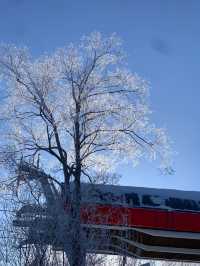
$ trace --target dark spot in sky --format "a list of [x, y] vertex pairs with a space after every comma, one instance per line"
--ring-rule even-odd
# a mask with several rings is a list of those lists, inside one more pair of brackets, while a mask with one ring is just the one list
[[167, 41], [163, 40], [164, 39], [154, 38], [151, 42], [151, 48], [157, 52], [163, 55], [170, 55], [171, 51], [171, 49]]

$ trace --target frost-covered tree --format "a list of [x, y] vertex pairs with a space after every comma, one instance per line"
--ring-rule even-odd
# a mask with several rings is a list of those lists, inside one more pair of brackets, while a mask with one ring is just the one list
[[[97, 32], [82, 38], [79, 45], [70, 44], [66, 47], [57, 50], [54, 54], [41, 56], [36, 59], [31, 57], [27, 49], [8, 45], [0, 46], [0, 67], [2, 82], [2, 86], [6, 88], [5, 98], [1, 103], [1, 115], [3, 126], [1, 142], [1, 154], [10, 161], [20, 162], [22, 159], [36, 164], [38, 159], [40, 166], [58, 186], [64, 181], [65, 203], [70, 204], [71, 208], [71, 243], [70, 263], [74, 266], [84, 265], [84, 250], [80, 222], [81, 194], [81, 180], [92, 180], [96, 176], [115, 171], [115, 167], [127, 163], [137, 164], [144, 155], [152, 159], [158, 158], [162, 169], [170, 172], [170, 149], [169, 142], [164, 129], [158, 128], [150, 122], [150, 110], [148, 106], [148, 84], [136, 74], [128, 70], [120, 39], [114, 34], [109, 37], [105, 37]], [[74, 189], [72, 197], [69, 191], [70, 181], [74, 181]]]

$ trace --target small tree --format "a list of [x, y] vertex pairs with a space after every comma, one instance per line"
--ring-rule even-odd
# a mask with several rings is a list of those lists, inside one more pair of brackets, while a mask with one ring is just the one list
[[[4, 121], [4, 130], [1, 145], [2, 155], [7, 158], [15, 157], [15, 163], [22, 159], [36, 164], [36, 159], [40, 153], [40, 165], [52, 177], [52, 181], [58, 185], [64, 181], [64, 188], [65, 202], [71, 206], [71, 243], [70, 264], [74, 266], [84, 265], [85, 252], [82, 237], [80, 218], [81, 196], [81, 180], [92, 179], [96, 175], [114, 171], [114, 166], [128, 162], [135, 164], [144, 156], [148, 154], [151, 159], [157, 154], [160, 159], [162, 169], [169, 170], [169, 161], [170, 149], [167, 137], [163, 129], [155, 127], [149, 120], [150, 111], [147, 104], [148, 86], [146, 82], [137, 75], [132, 73], [126, 68], [125, 59], [121, 46], [121, 41], [114, 34], [107, 38], [98, 33], [94, 33], [83, 38], [78, 46], [72, 44], [65, 48], [59, 49], [52, 55], [45, 55], [33, 60], [25, 48], [21, 49], [8, 45], [2, 46], [0, 52], [0, 67], [3, 81], [2, 85], [7, 87], [7, 96], [2, 104], [2, 117]], [[74, 181], [74, 190], [71, 197], [70, 190], [70, 181]]]

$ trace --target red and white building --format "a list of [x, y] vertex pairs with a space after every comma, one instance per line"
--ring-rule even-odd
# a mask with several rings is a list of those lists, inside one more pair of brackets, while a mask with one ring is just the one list
[[[200, 262], [200, 192], [193, 192], [176, 190], [118, 186], [90, 184], [82, 184], [82, 199], [81, 216], [82, 226], [87, 239], [86, 248], [88, 252], [113, 254], [124, 255], [147, 259], [158, 259], [197, 262]], [[50, 231], [48, 228], [54, 221], [49, 215], [49, 209], [52, 215], [55, 207], [51, 205], [57, 201], [62, 202], [62, 195], [59, 200], [58, 195], [54, 199], [54, 193], [48, 180], [45, 180], [46, 184], [42, 184], [47, 202], [46, 209], [35, 206], [23, 206], [17, 213], [17, 217], [13, 224], [16, 226], [29, 228], [29, 233], [27, 239], [22, 243], [37, 244], [42, 235], [44, 238], [44, 244], [55, 245], [54, 249], [61, 249], [64, 244], [67, 233], [60, 234], [62, 238], [55, 242], [56, 232], [49, 236]], [[67, 213], [69, 206], [62, 206], [66, 211], [62, 213]]]

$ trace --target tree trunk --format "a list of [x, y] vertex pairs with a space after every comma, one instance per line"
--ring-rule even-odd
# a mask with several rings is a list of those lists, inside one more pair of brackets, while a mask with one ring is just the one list
[[72, 207], [71, 224], [72, 245], [70, 246], [72, 247], [71, 251], [70, 266], [85, 266], [86, 262], [86, 255], [84, 246], [84, 242], [82, 233], [81, 224], [81, 219], [80, 215], [81, 211], [81, 197], [80, 172], [76, 175], [75, 182], [75, 187], [73, 193]]
[[127, 260], [126, 256], [123, 256], [122, 266], [126, 266]]
[[73, 266], [85, 266], [85, 251], [83, 238], [81, 224], [81, 181], [80, 183], [81, 177], [81, 163], [80, 152], [81, 148], [80, 141], [80, 126], [79, 122], [80, 118], [80, 102], [77, 100], [74, 89], [73, 91], [73, 95], [76, 105], [76, 114], [74, 126], [75, 132], [74, 144], [75, 150], [75, 156], [76, 168], [74, 174], [74, 184], [75, 186], [73, 191], [72, 202], [71, 228], [72, 232], [71, 233], [72, 237], [71, 254], [70, 265]]

